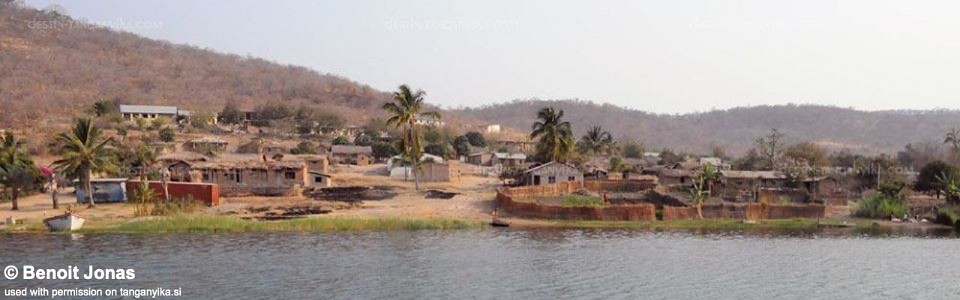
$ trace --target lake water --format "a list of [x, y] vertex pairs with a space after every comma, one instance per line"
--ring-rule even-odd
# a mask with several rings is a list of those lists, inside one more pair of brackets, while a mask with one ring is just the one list
[[763, 233], [613, 230], [486, 230], [346, 233], [301, 233], [121, 235], [0, 235], [0, 266], [29, 264], [41, 268], [61, 268], [70, 265], [136, 269], [136, 279], [128, 281], [29, 281], [0, 279], [0, 289], [43, 286], [50, 288], [94, 287], [99, 288], [181, 288], [187, 299], [424, 299], [571, 299], [575, 298], [614, 299], [960, 299], [960, 241], [952, 235], [909, 234], [809, 233], [783, 234]]

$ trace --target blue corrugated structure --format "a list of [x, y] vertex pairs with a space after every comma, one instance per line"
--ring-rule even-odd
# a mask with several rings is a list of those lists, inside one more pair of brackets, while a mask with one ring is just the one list
[[[124, 178], [104, 178], [102, 179], [91, 179], [91, 187], [93, 190], [93, 198], [96, 203], [112, 203], [127, 202], [127, 193], [125, 184], [128, 179]], [[84, 187], [80, 182], [75, 180], [74, 182], [76, 189], [76, 198], [78, 203], [86, 203], [87, 194]]]

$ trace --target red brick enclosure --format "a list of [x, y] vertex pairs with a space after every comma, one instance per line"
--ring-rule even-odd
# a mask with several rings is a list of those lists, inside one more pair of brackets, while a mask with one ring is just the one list
[[[182, 198], [188, 196], [192, 196], [192, 198], [202, 202], [211, 207], [219, 205], [219, 188], [218, 184], [202, 183], [174, 182], [168, 182], [168, 188], [172, 198]], [[158, 181], [149, 181], [149, 187], [154, 190], [157, 196], [161, 198], [165, 198], [162, 183]], [[130, 180], [126, 182], [126, 187], [128, 194], [132, 195], [140, 186], [141, 182], [138, 180]]]
[[578, 190], [584, 186], [579, 182], [565, 182], [549, 185], [503, 188], [498, 190], [497, 197], [500, 211], [512, 216], [533, 218], [588, 220], [656, 221], [655, 207], [651, 204], [612, 205], [592, 207], [569, 207], [546, 205], [529, 202], [516, 201], [515, 199], [530, 197], [559, 196], [566, 195]]
[[[808, 204], [804, 205], [787, 204], [779, 205], [758, 204], [754, 203], [750, 204], [711, 204], [703, 206], [703, 214], [704, 218], [712, 218], [743, 219], [747, 220], [770, 219], [813, 218], [823, 218], [825, 214], [825, 206]], [[696, 207], [692, 206], [688, 207], [663, 206], [663, 220], [666, 221], [695, 219], [698, 218]]]
[[594, 192], [638, 192], [652, 189], [656, 187], [656, 183], [649, 180], [586, 180], [584, 183], [584, 188]]

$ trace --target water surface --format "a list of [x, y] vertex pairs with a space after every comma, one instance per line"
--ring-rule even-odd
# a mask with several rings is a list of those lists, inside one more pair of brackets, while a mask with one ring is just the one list
[[42, 234], [0, 235], [0, 266], [29, 264], [41, 267], [63, 267], [70, 265], [136, 269], [135, 281], [51, 281], [43, 282], [0, 279], [0, 289], [23, 286], [129, 288], [182, 287], [187, 299], [329, 298], [334, 299], [519, 299], [637, 299], [929, 299], [960, 298], [960, 242], [951, 235], [906, 234], [810, 233], [787, 234], [726, 232], [664, 232], [629, 230], [485, 230], [347, 233], [297, 233], [121, 235], [52, 235]]

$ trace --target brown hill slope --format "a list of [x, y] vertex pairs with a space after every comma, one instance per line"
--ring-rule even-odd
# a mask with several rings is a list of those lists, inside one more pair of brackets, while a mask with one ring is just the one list
[[655, 148], [663, 147], [706, 154], [714, 145], [724, 147], [729, 151], [740, 152], [750, 148], [756, 138], [769, 132], [771, 128], [777, 128], [785, 133], [789, 142], [813, 141], [834, 150], [849, 149], [853, 151], [868, 153], [884, 152], [893, 153], [910, 143], [921, 142], [939, 142], [950, 128], [960, 126], [960, 111], [945, 110], [931, 111], [889, 111], [869, 112], [835, 107], [807, 105], [763, 106], [678, 115], [657, 115], [607, 104], [602, 105], [583, 101], [564, 101], [520, 100], [509, 103], [462, 110], [463, 114], [527, 131], [534, 120], [535, 112], [542, 107], [552, 106], [565, 110], [567, 118], [574, 126], [576, 137], [581, 136], [590, 126], [599, 125], [607, 129], [616, 137], [628, 137]]
[[248, 108], [271, 101], [315, 104], [326, 110], [340, 114], [352, 122], [357, 122], [380, 113], [379, 106], [389, 98], [388, 94], [335, 75], [323, 74], [303, 67], [280, 65], [262, 59], [223, 54], [199, 48], [144, 38], [133, 34], [91, 26], [79, 26], [66, 16], [16, 6], [0, 0], [0, 117], [0, 127], [22, 127], [26, 124], [56, 124], [87, 108], [99, 99], [118, 99], [122, 102], [180, 105], [191, 109], [217, 111], [230, 99]]

